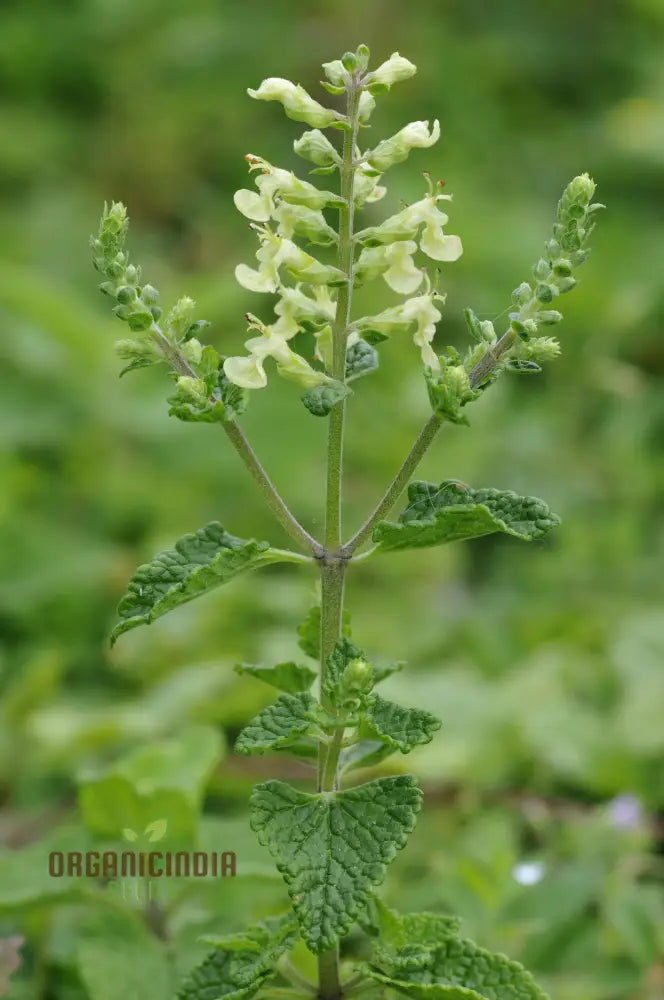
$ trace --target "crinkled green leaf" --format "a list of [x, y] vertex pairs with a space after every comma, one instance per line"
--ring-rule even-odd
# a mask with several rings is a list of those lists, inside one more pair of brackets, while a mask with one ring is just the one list
[[334, 702], [338, 692], [342, 675], [346, 667], [355, 660], [364, 658], [364, 653], [348, 636], [341, 636], [328, 658], [323, 686], [324, 693]]
[[[305, 620], [297, 628], [299, 638], [298, 645], [307, 655], [317, 660], [320, 655], [321, 631], [321, 609], [319, 605], [311, 608]], [[347, 636], [351, 635], [350, 613], [344, 608], [342, 619], [342, 635]]]
[[405, 754], [409, 753], [416, 746], [430, 743], [434, 734], [441, 726], [441, 721], [433, 715], [425, 710], [405, 708], [372, 693], [363, 708], [361, 732], [363, 736], [375, 736]]
[[474, 489], [453, 480], [445, 480], [439, 485], [422, 481], [413, 481], [408, 488], [409, 504], [399, 517], [398, 523], [382, 521], [374, 529], [373, 540], [380, 543], [382, 551], [424, 547], [500, 532], [528, 541], [542, 537], [561, 521], [543, 501], [534, 497], [522, 497], [512, 492], [492, 489]]
[[371, 886], [382, 881], [387, 865], [404, 845], [413, 828], [421, 805], [422, 794], [411, 775], [400, 775], [379, 779], [348, 790], [316, 794], [305, 793], [283, 782], [272, 780], [256, 786], [251, 793], [251, 824], [261, 844], [268, 847], [288, 887], [304, 940], [311, 951], [318, 953], [332, 947], [336, 940], [347, 932], [357, 914], [366, 903]]
[[406, 661], [393, 661], [395, 662], [379, 667], [374, 667], [374, 685], [380, 682], [393, 674], [402, 670], [406, 664]]
[[254, 753], [260, 754], [290, 745], [305, 733], [310, 728], [317, 702], [307, 691], [296, 694], [284, 693], [272, 704], [263, 709], [240, 733], [235, 744], [235, 751], [248, 755]]
[[172, 996], [174, 987], [170, 962], [165, 946], [138, 916], [129, 910], [122, 914], [107, 913], [77, 942], [75, 959], [77, 970], [89, 1000], [144, 1000], [148, 997], [163, 1000]]
[[[237, 935], [220, 939], [215, 948], [198, 967], [188, 975], [177, 994], [178, 1000], [247, 1000], [255, 995], [261, 987], [274, 976], [277, 962], [281, 955], [294, 945], [297, 934], [297, 924], [293, 914], [289, 912], [286, 916], [269, 918]], [[146, 993], [142, 1000], [153, 994]]]
[[356, 379], [377, 369], [379, 365], [379, 355], [375, 348], [365, 340], [360, 339], [347, 349], [346, 358], [346, 379], [349, 381]]
[[341, 773], [361, 767], [372, 767], [380, 763], [388, 757], [397, 752], [396, 748], [379, 739], [361, 739], [360, 741], [342, 749], [339, 758], [339, 772]]
[[210, 393], [210, 399], [200, 405], [194, 402], [175, 399], [168, 401], [172, 404], [168, 413], [186, 422], [223, 423], [234, 420], [245, 411], [249, 400], [249, 391], [229, 381], [223, 369], [224, 358], [218, 358], [215, 351], [215, 360], [218, 364], [218, 370], [205, 376], [205, 381]]
[[450, 935], [423, 945], [414, 941], [392, 952], [382, 949], [383, 960], [374, 963], [373, 977], [418, 1000], [510, 1000], [546, 1000], [546, 996], [523, 966], [500, 954], [488, 952], [469, 940]]
[[[391, 908], [376, 894], [371, 894], [364, 911], [358, 919], [358, 923], [367, 934], [375, 939], [373, 950], [374, 960], [377, 953], [384, 955], [389, 963], [392, 954], [404, 948], [415, 948], [428, 953], [431, 947], [438, 945], [442, 939], [459, 934], [460, 920], [455, 916], [425, 912], [401, 914]], [[374, 966], [382, 963], [374, 961]]]
[[434, 371], [427, 365], [424, 370], [424, 376], [430, 403], [434, 413], [453, 423], [468, 425], [468, 419], [462, 412], [462, 408], [468, 403], [478, 398], [480, 392], [471, 388], [468, 374], [462, 364], [455, 365], [448, 358], [448, 363], [442, 367], [441, 371]]
[[122, 633], [140, 625], [149, 624], [167, 612], [221, 585], [240, 573], [268, 562], [279, 561], [278, 554], [271, 554], [269, 542], [239, 539], [227, 532], [220, 523], [214, 521], [194, 533], [183, 536], [176, 544], [174, 549], [158, 553], [150, 563], [141, 566], [137, 569], [128, 586], [128, 591], [119, 604], [118, 611], [121, 621], [114, 629], [111, 638], [113, 644]]
[[114, 763], [94, 774], [81, 776], [79, 788], [79, 804], [86, 827], [94, 833], [114, 837], [121, 837], [123, 830], [128, 829], [140, 834], [160, 820], [169, 840], [189, 841], [194, 837], [206, 783], [222, 754], [222, 740], [219, 730], [210, 726], [195, 725], [186, 729], [176, 737], [141, 746]]
[[327, 416], [333, 408], [351, 393], [351, 389], [343, 383], [338, 381], [329, 381], [308, 390], [301, 396], [302, 401], [309, 412], [316, 416]]
[[161, 360], [154, 360], [147, 358], [136, 358], [127, 365], [120, 371], [119, 376], [121, 379], [125, 374], [138, 369], [163, 363]]
[[317, 673], [309, 666], [289, 661], [280, 663], [270, 667], [241, 663], [234, 666], [235, 673], [249, 675], [263, 681], [280, 690], [290, 693], [308, 691], [317, 677]]

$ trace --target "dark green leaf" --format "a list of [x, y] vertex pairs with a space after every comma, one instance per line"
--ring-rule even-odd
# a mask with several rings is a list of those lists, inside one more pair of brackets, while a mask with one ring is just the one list
[[[248, 1000], [256, 994], [260, 988], [274, 976], [277, 962], [281, 955], [292, 947], [297, 937], [297, 925], [293, 915], [289, 912], [286, 916], [269, 918], [239, 934], [220, 938], [215, 948], [198, 967], [189, 974], [177, 994], [178, 1000]], [[140, 1000], [144, 1000], [152, 994], [146, 993]]]
[[[311, 608], [305, 620], [297, 628], [299, 638], [298, 644], [305, 653], [314, 659], [318, 660], [320, 656], [320, 648], [321, 610], [319, 605]], [[342, 635], [347, 637], [351, 635], [350, 613], [344, 608], [342, 619]]]
[[381, 522], [375, 528], [373, 538], [385, 550], [433, 546], [452, 541], [477, 537], [495, 532], [502, 532], [527, 541], [540, 538], [560, 522], [543, 501], [533, 497], [522, 497], [512, 492], [489, 489], [474, 490], [464, 484], [451, 480], [445, 480], [438, 486], [432, 483], [415, 480], [408, 488], [409, 505], [401, 514], [397, 523]]
[[387, 865], [404, 845], [414, 826], [421, 804], [422, 793], [410, 774], [379, 779], [341, 792], [308, 794], [275, 779], [254, 787], [251, 797], [251, 824], [260, 842], [270, 850], [287, 885], [305, 942], [311, 951], [318, 953], [332, 947], [338, 938], [344, 935], [367, 901], [371, 886], [382, 881]]
[[308, 691], [316, 678], [317, 674], [311, 667], [291, 662], [283, 662], [271, 667], [264, 667], [260, 665], [242, 664], [235, 665], [234, 669], [236, 673], [249, 675], [283, 691], [293, 693]]
[[416, 927], [411, 928], [413, 935], [411, 942], [394, 950], [378, 947], [379, 955], [370, 974], [377, 980], [417, 1000], [547, 1000], [546, 996], [523, 966], [510, 960], [503, 955], [489, 952], [477, 946], [474, 942], [451, 935], [436, 940], [430, 925], [427, 931], [425, 924], [424, 931], [429, 940], [422, 945], [415, 941]]
[[309, 729], [312, 724], [314, 711], [318, 704], [312, 696], [304, 691], [297, 694], [283, 694], [271, 705], [262, 710], [240, 733], [235, 745], [235, 750], [243, 754], [262, 753], [291, 745]]
[[416, 746], [430, 743], [434, 734], [441, 726], [441, 721], [425, 710], [405, 708], [393, 702], [384, 699], [372, 693], [363, 708], [361, 732], [362, 736], [375, 737], [406, 755]]
[[219, 522], [212, 522], [193, 534], [184, 535], [176, 544], [174, 549], [160, 553], [149, 563], [138, 568], [128, 586], [128, 591], [119, 604], [118, 611], [121, 621], [114, 629], [111, 638], [113, 644], [122, 633], [143, 624], [149, 624], [167, 612], [221, 585], [240, 573], [270, 562], [279, 561], [278, 555], [272, 554], [268, 542], [239, 539], [227, 532]]

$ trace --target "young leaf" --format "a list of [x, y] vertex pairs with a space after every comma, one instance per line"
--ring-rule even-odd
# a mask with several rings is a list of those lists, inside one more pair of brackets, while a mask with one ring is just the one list
[[409, 506], [401, 513], [398, 523], [381, 521], [374, 530], [373, 541], [380, 542], [382, 551], [433, 546], [452, 541], [477, 537], [496, 532], [502, 532], [527, 541], [540, 538], [559, 523], [559, 519], [542, 500], [532, 497], [522, 497], [512, 492], [489, 489], [474, 490], [453, 480], [447, 480], [438, 485], [422, 481], [413, 481], [408, 488]]
[[399, 775], [380, 779], [340, 792], [308, 794], [280, 781], [272, 780], [256, 786], [251, 795], [251, 824], [260, 842], [270, 850], [287, 885], [305, 942], [311, 951], [318, 953], [331, 948], [337, 939], [346, 933], [357, 914], [366, 903], [371, 886], [382, 881], [387, 865], [404, 845], [413, 828], [421, 805], [422, 794], [411, 775]]
[[219, 367], [213, 374], [206, 376], [206, 383], [210, 392], [210, 398], [202, 402], [174, 397], [168, 400], [171, 404], [169, 414], [187, 422], [220, 423], [232, 421], [244, 412], [248, 404], [249, 394], [247, 390], [230, 382], [223, 370], [223, 358], [215, 357]]
[[240, 663], [235, 665], [234, 669], [236, 673], [250, 675], [282, 691], [293, 693], [308, 691], [316, 678], [316, 672], [308, 666], [289, 661], [280, 663], [270, 667]]
[[[311, 608], [305, 620], [298, 626], [297, 631], [299, 636], [298, 645], [309, 656], [316, 660], [320, 657], [321, 629], [321, 610], [319, 605]], [[347, 637], [351, 635], [350, 614], [345, 608], [342, 618], [342, 635]]]
[[374, 736], [406, 755], [416, 746], [430, 743], [434, 734], [441, 726], [441, 721], [425, 710], [409, 709], [375, 695], [371, 695], [363, 711], [362, 735]]
[[416, 941], [397, 950], [391, 955], [391, 966], [384, 971], [374, 967], [370, 972], [373, 978], [417, 1000], [547, 1000], [546, 996], [523, 966], [510, 960], [503, 955], [489, 952], [479, 947], [472, 941], [450, 935], [431, 942], [432, 947], [422, 946], [414, 947]]
[[340, 774], [357, 768], [375, 766], [396, 752], [396, 748], [381, 740], [375, 739], [361, 739], [360, 741], [342, 749], [340, 753], [338, 766]]
[[235, 745], [235, 750], [243, 754], [262, 753], [291, 745], [309, 729], [313, 720], [313, 713], [318, 703], [309, 693], [302, 692], [297, 694], [283, 694], [271, 705], [262, 710], [240, 733]]
[[379, 355], [375, 348], [365, 340], [359, 339], [356, 343], [349, 347], [346, 354], [346, 377], [347, 381], [351, 381], [369, 373], [377, 369], [379, 365]]
[[138, 567], [128, 586], [128, 591], [119, 604], [118, 611], [121, 621], [112, 632], [111, 641], [113, 644], [121, 634], [142, 624], [149, 624], [167, 612], [221, 585], [242, 572], [270, 562], [279, 561], [279, 556], [271, 551], [268, 542], [236, 538], [225, 530], [219, 522], [212, 522], [194, 533], [183, 536], [176, 544], [174, 549], [160, 553], [149, 563]]
[[374, 685], [380, 682], [393, 674], [402, 670], [406, 664], [406, 661], [396, 661], [381, 667], [374, 667]]
[[458, 934], [460, 923], [459, 919], [450, 915], [426, 912], [402, 914], [387, 906], [379, 896], [372, 894], [367, 904], [365, 913], [358, 921], [365, 932], [380, 939], [381, 949], [397, 949], [410, 945], [436, 946], [442, 938]]
[[214, 949], [198, 967], [189, 974], [177, 994], [178, 1000], [247, 1000], [255, 995], [262, 986], [274, 976], [277, 962], [281, 955], [292, 947], [296, 939], [297, 925], [292, 912], [282, 917], [271, 917], [239, 934], [218, 939]]
[[324, 693], [334, 702], [340, 683], [343, 672], [348, 665], [355, 660], [364, 659], [364, 653], [349, 637], [342, 637], [336, 644], [328, 659], [323, 686]]
[[329, 381], [306, 391], [301, 397], [303, 403], [310, 413], [317, 416], [327, 416], [333, 408], [351, 393], [351, 389], [343, 383], [338, 381]]

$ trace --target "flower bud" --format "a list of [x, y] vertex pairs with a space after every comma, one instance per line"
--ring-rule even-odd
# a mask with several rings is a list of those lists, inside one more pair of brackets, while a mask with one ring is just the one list
[[202, 380], [189, 376], [180, 376], [177, 381], [175, 393], [170, 402], [190, 402], [200, 405], [207, 403], [207, 396], [205, 384]]
[[531, 286], [528, 282], [523, 282], [513, 291], [511, 296], [512, 302], [516, 305], [526, 305], [532, 298], [533, 294]]
[[344, 67], [342, 60], [334, 60], [334, 61], [323, 63], [322, 67], [327, 78], [334, 87], [339, 87], [345, 90], [345, 86], [347, 79], [347, 73]]
[[435, 120], [430, 133], [428, 121], [418, 121], [410, 123], [393, 136], [379, 143], [377, 147], [366, 154], [367, 163], [376, 170], [383, 172], [394, 164], [402, 162], [406, 159], [413, 148], [428, 148], [438, 141], [440, 134], [439, 120]]
[[137, 292], [136, 288], [128, 285], [125, 285], [118, 288], [115, 294], [118, 302], [122, 304], [128, 304], [136, 300]]
[[555, 325], [563, 319], [562, 313], [556, 310], [543, 310], [536, 313], [536, 321], [541, 324], [546, 325]]
[[553, 262], [553, 273], [558, 277], [567, 277], [571, 275], [572, 271], [572, 265], [570, 261], [564, 258], [560, 258]]
[[326, 109], [311, 97], [302, 87], [282, 78], [268, 78], [262, 82], [257, 90], [248, 89], [249, 95], [255, 99], [269, 101], [275, 100], [281, 102], [287, 116], [293, 120], [303, 122], [314, 127], [327, 127], [342, 117], [330, 109]]
[[358, 67], [358, 60], [356, 54], [352, 52], [347, 52], [342, 56], [341, 61], [344, 69], [351, 73], [355, 71]]
[[373, 685], [374, 673], [374, 669], [371, 664], [360, 658], [350, 662], [344, 669], [341, 679], [341, 690], [346, 693], [351, 694], [361, 694], [368, 693], [371, 689]]
[[145, 305], [157, 305], [159, 298], [159, 292], [152, 286], [147, 284], [142, 287], [141, 296]]
[[128, 326], [134, 331], [141, 331], [151, 328], [153, 321], [153, 315], [147, 310], [139, 310], [141, 311], [131, 312], [127, 318]]
[[362, 44], [357, 47], [356, 54], [359, 69], [363, 72], [367, 70], [370, 57], [370, 50], [366, 44]]
[[129, 285], [137, 285], [140, 278], [140, 269], [133, 265], [127, 265], [125, 272], [125, 279]]
[[201, 344], [195, 337], [191, 337], [187, 342], [182, 345], [182, 354], [191, 365], [198, 365], [201, 360], [203, 349]]
[[408, 60], [400, 56], [398, 52], [394, 52], [391, 57], [370, 74], [367, 81], [368, 85], [373, 85], [377, 84], [389, 90], [393, 84], [412, 77], [417, 71], [416, 67]]
[[341, 159], [331, 142], [327, 138], [320, 130], [306, 131], [299, 139], [295, 140], [293, 147], [296, 154], [320, 166], [340, 165]]
[[543, 282], [539, 282], [536, 286], [535, 291], [535, 296], [538, 301], [544, 303], [550, 303], [558, 293], [558, 288], [554, 285]]
[[467, 424], [468, 420], [461, 412], [463, 406], [478, 397], [480, 393], [471, 388], [468, 373], [463, 365], [450, 364], [445, 365], [441, 372], [437, 373], [429, 367], [425, 369], [425, 379], [431, 405], [434, 411], [452, 423]]
[[590, 202], [595, 192], [596, 188], [595, 182], [591, 179], [587, 172], [574, 178], [568, 185], [563, 194], [562, 201], [570, 205], [575, 204], [587, 206]]
[[368, 90], [363, 90], [360, 96], [358, 113], [359, 121], [363, 124], [368, 121], [376, 105], [375, 99]]

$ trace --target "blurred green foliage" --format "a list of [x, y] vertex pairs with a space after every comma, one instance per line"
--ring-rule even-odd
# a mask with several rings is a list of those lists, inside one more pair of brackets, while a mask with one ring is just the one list
[[[664, 616], [662, 488], [664, 484], [664, 247], [660, 222], [664, 205], [664, 6], [660, 0], [560, 0], [556, 5], [514, 0], [422, 0], [418, 3], [276, 0], [269, 5], [171, 0], [5, 0], [0, 15], [0, 463], [1, 833], [8, 846], [0, 880], [0, 936], [24, 933], [23, 970], [12, 987], [17, 1000], [98, 1000], [75, 950], [81, 926], [97, 909], [84, 899], [52, 908], [41, 839], [56, 838], [70, 850], [84, 837], [75, 798], [76, 776], [193, 722], [223, 727], [229, 741], [271, 694], [231, 669], [236, 660], [268, 663], [294, 656], [296, 626], [315, 599], [315, 578], [288, 566], [265, 570], [108, 646], [116, 605], [135, 566], [213, 518], [240, 536], [285, 541], [218, 428], [183, 425], [167, 417], [164, 374], [148, 370], [119, 381], [111, 345], [119, 326], [98, 298], [86, 246], [105, 198], [125, 201], [132, 217], [132, 249], [147, 278], [175, 298], [190, 293], [213, 323], [211, 338], [221, 353], [235, 353], [246, 336], [243, 314], [253, 303], [232, 278], [235, 263], [252, 258], [254, 238], [232, 204], [232, 191], [246, 184], [245, 152], [303, 171], [291, 147], [300, 130], [273, 106], [251, 103], [244, 90], [273, 74], [299, 81], [318, 97], [319, 64], [364, 41], [379, 60], [396, 49], [418, 64], [419, 75], [380, 100], [370, 134], [383, 138], [413, 118], [441, 118], [443, 140], [394, 172], [387, 203], [370, 210], [371, 221], [421, 195], [420, 169], [444, 178], [453, 197], [450, 228], [464, 239], [464, 257], [440, 276], [448, 299], [437, 345], [464, 343], [463, 307], [495, 320], [541, 250], [560, 191], [572, 175], [587, 169], [607, 206], [560, 331], [564, 356], [537, 379], [502, 379], [473, 408], [471, 429], [447, 427], [420, 474], [543, 496], [564, 521], [545, 543], [522, 546], [496, 535], [460, 546], [377, 558], [357, 567], [347, 588], [355, 635], [378, 663], [408, 657], [410, 667], [386, 682], [388, 696], [439, 711], [445, 725], [432, 744], [406, 760], [428, 791], [424, 815], [385, 887], [390, 904], [458, 911], [467, 933], [524, 961], [559, 1000], [657, 1000], [664, 990]], [[203, 955], [198, 935], [235, 929], [285, 901], [248, 829], [244, 809], [254, 778], [286, 773], [278, 755], [251, 766], [228, 755], [212, 778], [199, 837], [237, 853], [247, 872], [220, 893], [210, 886], [182, 899], [171, 916], [178, 971], [185, 972]], [[360, 383], [348, 409], [347, 528], [356, 527], [406, 453], [428, 407], [412, 343], [382, 344], [380, 373]], [[309, 529], [321, 529], [324, 424], [303, 411], [295, 388], [273, 383], [254, 395], [244, 423], [264, 462]], [[358, 295], [358, 313], [383, 307], [373, 288]]]

